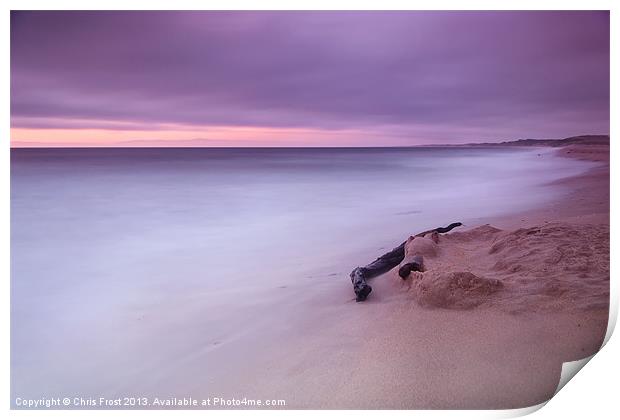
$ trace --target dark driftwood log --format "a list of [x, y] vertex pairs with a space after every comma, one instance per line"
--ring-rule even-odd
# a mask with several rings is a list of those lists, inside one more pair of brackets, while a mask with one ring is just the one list
[[[381, 256], [369, 264], [363, 267], [357, 267], [352, 271], [350, 275], [356, 297], [356, 301], [364, 301], [373, 289], [367, 283], [368, 279], [375, 277], [388, 271], [399, 264], [404, 258], [406, 241], [391, 251]], [[421, 237], [434, 232], [441, 233], [445, 233], [463, 224], [459, 222], [450, 224], [446, 227], [441, 227], [416, 234], [414, 237]], [[399, 275], [404, 278], [412, 271], [419, 271], [421, 268], [421, 262], [416, 261], [405, 265], [399, 271]]]

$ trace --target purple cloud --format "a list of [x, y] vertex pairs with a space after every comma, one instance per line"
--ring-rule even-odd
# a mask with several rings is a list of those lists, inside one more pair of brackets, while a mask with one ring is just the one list
[[427, 137], [443, 141], [461, 131], [470, 137], [456, 140], [503, 140], [496, 136], [543, 137], [609, 132], [609, 12], [148, 12], [47, 12], [11, 12], [11, 125], [22, 127], [58, 127], [64, 121], [77, 121], [76, 125], [133, 123], [146, 126], [171, 123], [197, 125], [238, 125], [332, 129], [398, 127], [399, 133], [415, 133], [422, 126]]

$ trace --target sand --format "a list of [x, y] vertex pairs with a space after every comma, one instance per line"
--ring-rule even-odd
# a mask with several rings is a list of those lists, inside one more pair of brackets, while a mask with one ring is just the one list
[[[600, 165], [586, 174], [559, 181], [566, 194], [546, 207], [525, 213], [510, 215], [437, 237], [418, 238], [408, 241], [405, 262], [415, 255], [424, 255], [425, 273], [413, 273], [404, 281], [397, 276], [398, 268], [372, 280], [373, 292], [367, 302], [355, 303], [346, 280], [334, 287], [334, 278], [313, 281], [313, 293], [293, 304], [303, 308], [314, 307], [314, 315], [289, 316], [285, 323], [292, 329], [276, 333], [242, 370], [247, 380], [241, 386], [232, 373], [229, 386], [218, 384], [223, 394], [286, 399], [288, 408], [467, 409], [504, 409], [528, 407], [544, 402], [553, 396], [559, 381], [563, 362], [581, 359], [593, 354], [600, 348], [607, 328], [609, 293], [609, 150], [600, 146], [574, 146], [557, 151], [567, 157], [598, 161]], [[299, 290], [290, 290], [291, 296], [300, 296]]]
[[396, 275], [391, 276], [392, 284], [407, 292], [420, 306], [451, 309], [498, 308], [513, 313], [541, 312], [546, 311], [577, 312], [608, 309], [609, 289], [609, 227], [604, 225], [550, 222], [539, 225], [507, 231], [486, 225], [463, 232], [435, 236], [434, 240], [426, 237], [411, 238], [407, 243], [405, 261], [419, 254], [424, 257], [425, 272], [413, 272], [404, 281]]

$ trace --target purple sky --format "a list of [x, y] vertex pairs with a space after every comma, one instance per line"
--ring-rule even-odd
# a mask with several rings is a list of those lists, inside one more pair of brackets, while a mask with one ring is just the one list
[[503, 140], [522, 138], [555, 138], [581, 134], [607, 134], [609, 130], [609, 14], [605, 12], [12, 12], [11, 17], [11, 98], [12, 142], [62, 142], [64, 136], [86, 143], [121, 141], [173, 141], [177, 132], [180, 139], [269, 145], [269, 135], [292, 136], [290, 144], [351, 145], [413, 144]]

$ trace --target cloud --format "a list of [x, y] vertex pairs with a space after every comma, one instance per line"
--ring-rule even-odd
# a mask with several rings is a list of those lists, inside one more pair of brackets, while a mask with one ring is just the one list
[[484, 140], [497, 140], [497, 136], [548, 137], [585, 133], [609, 132], [609, 13], [603, 12], [114, 12], [11, 12], [11, 126], [25, 128], [95, 128], [133, 125], [155, 127], [168, 124], [192, 126], [236, 126], [376, 131], [380, 128], [398, 127], [398, 132], [432, 141], [444, 140], [459, 130]]

